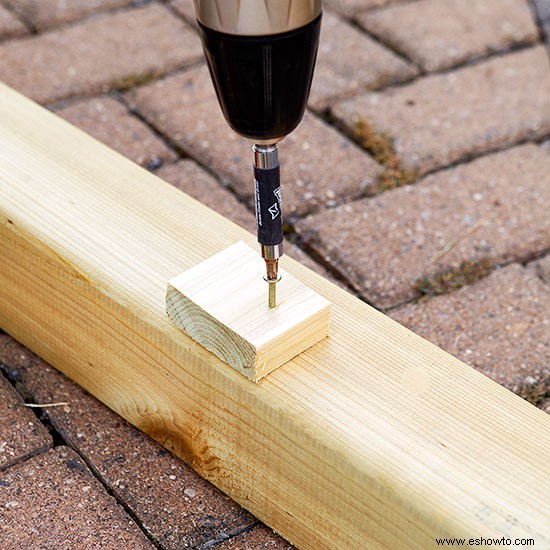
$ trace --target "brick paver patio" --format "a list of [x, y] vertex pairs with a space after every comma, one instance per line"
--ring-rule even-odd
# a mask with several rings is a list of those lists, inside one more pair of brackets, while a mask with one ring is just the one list
[[[550, 66], [546, 42], [550, 37], [550, 8], [547, 0], [326, 0], [322, 39], [309, 110], [300, 128], [280, 145], [290, 254], [505, 386], [550, 413], [550, 217]], [[82, 129], [253, 232], [254, 228], [249, 145], [227, 127], [217, 105], [194, 26], [192, 0], [0, 0], [0, 78]], [[0, 546], [4, 549], [39, 548], [284, 549], [292, 547], [180, 461], [0, 330]], [[30, 409], [28, 403], [56, 405]]]

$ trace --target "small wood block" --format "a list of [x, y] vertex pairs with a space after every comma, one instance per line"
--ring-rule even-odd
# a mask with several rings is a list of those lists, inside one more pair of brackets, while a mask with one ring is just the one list
[[282, 278], [277, 285], [277, 308], [269, 309], [267, 304], [268, 284], [264, 281], [265, 263], [258, 253], [243, 242], [239, 242], [168, 281], [166, 298], [166, 309], [173, 322], [200, 344], [253, 381], [257, 381], [327, 336], [330, 302], [287, 273], [281, 271]]

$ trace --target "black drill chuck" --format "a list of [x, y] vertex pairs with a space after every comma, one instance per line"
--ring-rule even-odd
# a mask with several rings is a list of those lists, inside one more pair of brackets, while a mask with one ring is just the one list
[[321, 16], [304, 26], [285, 33], [263, 36], [239, 36], [218, 32], [207, 28], [199, 23], [199, 28], [211, 75], [223, 114], [230, 126], [239, 134], [257, 142], [278, 141], [293, 131], [302, 119], [308, 99], [316, 57]]

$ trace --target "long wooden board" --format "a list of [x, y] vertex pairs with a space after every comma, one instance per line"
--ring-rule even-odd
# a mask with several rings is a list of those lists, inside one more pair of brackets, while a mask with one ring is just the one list
[[436, 537], [535, 539], [535, 548], [547, 549], [550, 544], [548, 502], [550, 491], [550, 419], [542, 412], [297, 263], [285, 258], [284, 268], [333, 303], [329, 337], [255, 384], [195, 343], [171, 323], [164, 311], [165, 281], [239, 240], [255, 245], [251, 235], [8, 88], [0, 86], [0, 326], [129, 420], [191, 464], [194, 468], [301, 549], [437, 548]]

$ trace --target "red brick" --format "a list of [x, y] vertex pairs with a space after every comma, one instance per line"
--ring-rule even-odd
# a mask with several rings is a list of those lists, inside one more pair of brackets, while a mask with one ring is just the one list
[[84, 1], [80, 0], [4, 0], [5, 4], [9, 6], [27, 20], [31, 22], [34, 27], [38, 29], [42, 29], [55, 24], [68, 22], [96, 12], [115, 8], [132, 4], [132, 0], [88, 0]]
[[470, 59], [508, 48], [519, 43], [534, 43], [537, 39], [539, 33], [527, 2], [523, 0], [470, 0], [466, 2], [456, 2], [456, 0], [422, 0], [416, 2], [392, 5], [386, 8], [361, 15], [358, 20], [368, 31], [376, 35], [384, 42], [392, 45], [428, 71], [449, 67]]
[[[417, 278], [458, 266], [464, 260], [478, 261], [486, 257], [497, 263], [528, 257], [549, 247], [550, 239], [547, 206], [550, 202], [550, 157], [537, 145], [527, 145], [484, 157], [449, 170], [436, 173], [413, 185], [393, 190], [378, 196], [347, 204], [299, 222], [296, 229], [329, 262], [338, 267], [365, 298], [380, 307], [386, 308], [411, 299], [416, 295], [413, 285]], [[435, 258], [447, 245], [453, 245], [448, 252]]]
[[114, 14], [98, 15], [72, 25], [31, 37], [10, 41], [0, 45], [0, 72], [5, 83], [40, 102], [46, 103], [71, 96], [103, 92], [113, 87], [124, 87], [145, 75], [161, 73], [193, 62], [202, 57], [202, 51], [197, 33], [166, 8], [157, 4], [152, 4], [139, 8], [126, 10]]
[[26, 408], [20, 396], [0, 373], [0, 469], [6, 468], [33, 455], [44, 451], [52, 446], [52, 440], [48, 432], [30, 409]]
[[132, 520], [112, 497], [108, 495], [76, 453], [66, 447], [58, 447], [20, 465], [15, 466], [0, 475], [2, 513], [0, 513], [0, 530], [3, 550], [16, 550], [36, 548], [46, 548], [73, 549], [80, 548], [145, 549], [154, 548]]
[[133, 427], [75, 384], [6, 335], [0, 335], [0, 361], [17, 373], [25, 387], [41, 401], [69, 402], [69, 408], [61, 407], [46, 409], [51, 423], [66, 441], [82, 455], [118, 499], [126, 503], [148, 532], [164, 548], [178, 549], [197, 546], [225, 538], [254, 524], [254, 518], [223, 493], [197, 475], [194, 471], [147, 436]]
[[370, 93], [336, 104], [332, 112], [352, 132], [359, 121], [365, 121], [376, 130], [394, 138], [395, 151], [405, 166], [423, 173], [475, 154], [504, 147], [522, 140], [545, 136], [550, 130], [550, 70], [547, 53], [544, 47], [540, 46], [493, 59], [446, 74], [428, 76], [409, 85], [374, 93]]
[[369, 88], [376, 88], [407, 79], [415, 75], [417, 71], [414, 67], [363, 33], [330, 12], [325, 11], [323, 17], [318, 55], [310, 98], [310, 106], [317, 110], [323, 110], [333, 98], [346, 95]]
[[270, 529], [262, 525], [258, 525], [251, 530], [243, 533], [224, 542], [215, 548], [221, 550], [291, 550], [295, 547], [277, 535]]
[[[175, 141], [192, 156], [216, 173], [244, 199], [251, 201], [253, 188], [252, 157], [250, 144], [231, 130], [221, 114], [206, 66], [201, 66], [129, 92], [126, 96], [131, 104], [152, 124]], [[288, 220], [299, 214], [334, 204], [340, 200], [361, 195], [376, 179], [381, 172], [381, 167], [351, 142], [340, 135], [336, 130], [307, 112], [300, 127], [280, 144], [281, 175], [283, 184], [283, 207]]]
[[132, 160], [144, 166], [155, 166], [164, 161], [171, 161], [177, 158], [176, 153], [171, 149], [144, 123], [128, 112], [127, 108], [111, 97], [104, 96], [72, 103], [68, 106], [57, 109], [56, 113], [68, 121], [122, 154]]
[[10, 11], [1, 5], [0, 6], [0, 39], [19, 36], [26, 34], [28, 32], [24, 24]]
[[514, 264], [495, 272], [488, 277], [451, 294], [440, 296], [418, 304], [413, 304], [389, 312], [393, 318], [513, 391], [522, 391], [526, 386], [540, 383], [550, 384], [550, 348], [548, 340], [550, 321], [548, 314], [550, 310], [549, 287], [542, 282], [533, 271]]

